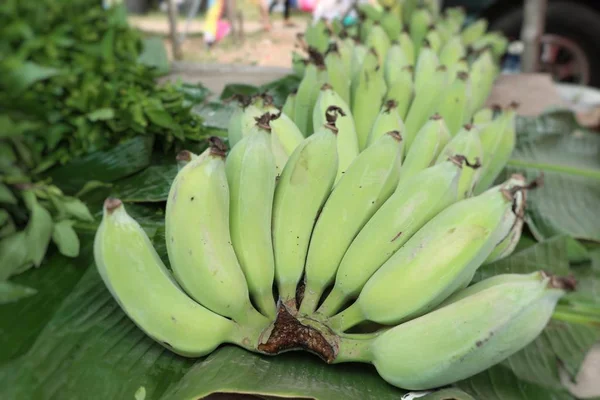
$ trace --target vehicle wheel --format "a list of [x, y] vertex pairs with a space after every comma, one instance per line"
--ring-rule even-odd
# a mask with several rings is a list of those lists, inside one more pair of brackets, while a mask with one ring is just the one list
[[[549, 2], [547, 6], [545, 35], [542, 39], [541, 60], [540, 67], [542, 71], [551, 73], [557, 81], [590, 85], [600, 87], [600, 52], [597, 52], [597, 42], [600, 37], [600, 13], [585, 5], [572, 2], [559, 1], [557, 2]], [[503, 31], [509, 38], [514, 39], [519, 38], [523, 17], [523, 8], [516, 8], [492, 21], [490, 29]]]

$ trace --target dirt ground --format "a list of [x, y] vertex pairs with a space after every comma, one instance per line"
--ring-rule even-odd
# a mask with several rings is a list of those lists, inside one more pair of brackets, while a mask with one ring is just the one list
[[[209, 49], [205, 46], [202, 35], [202, 19], [194, 19], [188, 27], [187, 36], [182, 46], [184, 56], [182, 61], [209, 63], [283, 67], [291, 68], [291, 59], [290, 50], [294, 46], [296, 34], [304, 31], [308, 20], [307, 15], [296, 15], [291, 17], [291, 21], [295, 26], [284, 26], [281, 13], [272, 13], [271, 18], [271, 31], [264, 31], [260, 23], [255, 20], [243, 21], [244, 36], [241, 43], [229, 35]], [[130, 16], [130, 23], [146, 33], [163, 36], [170, 56], [172, 58], [171, 45], [167, 37], [168, 27], [166, 17], [162, 15], [141, 16]], [[181, 18], [178, 22], [178, 31], [183, 32], [185, 25], [185, 21]]]

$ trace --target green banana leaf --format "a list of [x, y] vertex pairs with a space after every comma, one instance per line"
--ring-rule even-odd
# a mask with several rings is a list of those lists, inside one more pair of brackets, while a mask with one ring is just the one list
[[[82, 197], [95, 217], [95, 222], [77, 225], [81, 241], [80, 255], [74, 259], [66, 258], [54, 250], [39, 269], [32, 269], [12, 279], [10, 283], [35, 290], [37, 294], [0, 307], [0, 398], [13, 399], [87, 398], [102, 399], [193, 399], [216, 393], [247, 393], [262, 398], [281, 398], [300, 397], [320, 399], [399, 399], [406, 393], [381, 380], [372, 366], [358, 364], [329, 366], [309, 353], [294, 352], [272, 357], [257, 355], [233, 346], [223, 346], [204, 359], [192, 360], [174, 355], [147, 337], [124, 314], [108, 292], [95, 269], [92, 253], [93, 235], [100, 220], [102, 199], [111, 192], [135, 203], [128, 205], [128, 212], [138, 220], [152, 238], [162, 259], [167, 260], [164, 242], [164, 201], [170, 185], [169, 178], [177, 169], [167, 162], [155, 163], [143, 145], [140, 152], [124, 151], [131, 160], [113, 151], [79, 164], [92, 174], [83, 180], [114, 181], [113, 187], [94, 190]], [[475, 280], [500, 273], [517, 272], [522, 273], [540, 269], [562, 275], [573, 274], [579, 281], [579, 290], [567, 296], [547, 328], [533, 343], [500, 364], [469, 379], [419, 398], [429, 400], [454, 399], [461, 400], [484, 399], [520, 400], [575, 399], [560, 382], [561, 370], [574, 380], [588, 351], [600, 338], [600, 326], [580, 323], [590, 321], [590, 311], [600, 309], [600, 252], [573, 240], [572, 222], [597, 219], [595, 203], [570, 203], [571, 199], [551, 191], [545, 197], [531, 196], [530, 206], [539, 211], [547, 201], [557, 213], [549, 230], [533, 213], [529, 222], [540, 244], [525, 234], [513, 256], [481, 268]], [[560, 153], [555, 147], [566, 146], [559, 138], [565, 135], [567, 143], [574, 139], [567, 133], [574, 128], [574, 120], [564, 113], [553, 113], [531, 120], [520, 120], [518, 129], [533, 139], [519, 141], [519, 149], [509, 169], [530, 172], [532, 177], [545, 170], [546, 182], [555, 180], [546, 165], [539, 167], [534, 161], [544, 154], [561, 154], [562, 165], [579, 165], [584, 158], [577, 152]], [[587, 199], [597, 195], [591, 186], [568, 187]], [[66, 181], [75, 174], [77, 168], [71, 167], [56, 175]], [[120, 167], [109, 173], [103, 170], [110, 158]], [[587, 233], [576, 237], [597, 240]], [[523, 151], [528, 146], [537, 150]]]
[[592, 211], [600, 202], [600, 135], [582, 128], [577, 123], [572, 113], [564, 111], [554, 111], [535, 118], [519, 118], [517, 126], [518, 141], [516, 149], [506, 169], [506, 173], [523, 172], [527, 178], [533, 179], [544, 173], [544, 184], [542, 188], [532, 191], [528, 203], [528, 224], [536, 239], [548, 238], [560, 234], [567, 234], [578, 239], [600, 242], [600, 213]]
[[[81, 398], [92, 392], [97, 399], [132, 398], [142, 386], [147, 399], [193, 399], [217, 392], [244, 393], [281, 397], [290, 397], [362, 399], [366, 398], [397, 399], [405, 392], [395, 388], [380, 379], [373, 368], [363, 364], [328, 366], [315, 356], [305, 353], [290, 353], [274, 357], [257, 355], [232, 346], [224, 346], [204, 359], [190, 360], [174, 355], [148, 338], [126, 317], [105, 287], [94, 267], [91, 253], [92, 235], [92, 231], [82, 235], [81, 256], [73, 261], [55, 253], [42, 269], [28, 272], [17, 277], [13, 282], [35, 288], [39, 294], [0, 308], [0, 320], [9, 322], [10, 316], [19, 315], [20, 323], [3, 325], [0, 350], [0, 398], [16, 399], [51, 398], [58, 392], [62, 398]], [[557, 359], [574, 375], [589, 347], [600, 338], [600, 329], [553, 320], [541, 337], [525, 349], [494, 368], [456, 385], [452, 395], [459, 399], [516, 399], [575, 399], [559, 384]], [[514, 266], [519, 272], [520, 261], [531, 264], [547, 262], [552, 254], [552, 268], [558, 271], [568, 265], [564, 238], [557, 238], [530, 247], [501, 262]], [[134, 206], [133, 212], [138, 218], [142, 215]], [[160, 220], [146, 216], [141, 221]]]

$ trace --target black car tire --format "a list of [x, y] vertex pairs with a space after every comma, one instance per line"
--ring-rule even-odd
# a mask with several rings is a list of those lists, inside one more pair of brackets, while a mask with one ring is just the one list
[[[547, 5], [545, 33], [558, 35], [571, 40], [578, 44], [585, 53], [589, 63], [590, 85], [600, 87], [600, 52], [598, 52], [598, 41], [600, 37], [600, 13], [586, 5], [568, 1], [549, 1]], [[490, 29], [503, 31], [509, 38], [519, 38], [523, 17], [523, 11], [521, 7], [512, 9], [491, 22]]]

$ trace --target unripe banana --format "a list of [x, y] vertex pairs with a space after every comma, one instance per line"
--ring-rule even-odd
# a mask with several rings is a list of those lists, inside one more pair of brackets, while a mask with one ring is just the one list
[[[347, 70], [343, 60], [336, 44], [334, 42], [329, 48], [325, 58], [325, 64], [327, 72], [327, 81], [339, 96], [348, 104], [350, 101], [350, 86], [351, 78], [349, 70]], [[314, 125], [314, 118], [313, 123]]]
[[305, 32], [304, 38], [305, 38], [307, 44], [318, 52], [323, 53], [328, 49], [331, 33], [324, 20], [319, 19], [319, 20], [312, 24], [309, 24]]
[[365, 16], [367, 20], [374, 21], [378, 21], [382, 18], [383, 14], [383, 7], [376, 3], [361, 3], [357, 5], [357, 10]]
[[420, 50], [430, 25], [434, 23], [431, 13], [425, 7], [421, 7], [416, 9], [413, 13], [411, 17], [409, 28], [410, 32], [410, 36], [412, 40], [415, 50], [415, 54], [420, 54]]
[[344, 66], [344, 68], [351, 81], [352, 77], [353, 56], [354, 50], [354, 41], [351, 37], [346, 37], [338, 41], [338, 50], [342, 59]]
[[[303, 141], [290, 157], [277, 184], [274, 198], [272, 231], [275, 260], [275, 274], [280, 300], [289, 306], [295, 308], [296, 287], [303, 273], [311, 233], [320, 210], [329, 195], [335, 180], [338, 167], [335, 127], [331, 121], [328, 126], [320, 128], [316, 133]], [[334, 123], [336, 109], [334, 106], [330, 111], [330, 118]]]
[[405, 121], [405, 130], [403, 136], [405, 140], [405, 151], [409, 150], [416, 135], [421, 128], [434, 113], [435, 105], [439, 99], [431, 93], [440, 93], [445, 90], [447, 82], [447, 69], [443, 66], [439, 66], [427, 84], [422, 87], [420, 91], [415, 87], [415, 93], [414, 98], [409, 108]]
[[228, 137], [229, 145], [232, 147], [243, 138], [242, 137], [248, 133], [255, 123], [255, 119], [264, 113], [261, 109], [255, 105], [250, 103], [250, 98], [237, 98], [237, 105], [228, 123]]
[[444, 10], [444, 20], [453, 28], [453, 32], [455, 33], [459, 32], [464, 23], [466, 19], [465, 9], [461, 7], [451, 7]]
[[419, 54], [415, 69], [415, 92], [418, 93], [421, 91], [426, 89], [432, 79], [435, 72], [440, 65], [439, 60], [434, 50], [430, 46], [428, 42], [425, 42]]
[[353, 92], [351, 110], [354, 118], [359, 147], [361, 151], [366, 147], [369, 134], [377, 117], [387, 90], [384, 77], [383, 70], [377, 63], [377, 55], [372, 49], [366, 56], [363, 63], [363, 67], [357, 78]]
[[487, 19], [481, 18], [469, 25], [461, 32], [461, 38], [464, 45], [468, 46], [472, 44], [484, 35], [487, 29], [488, 24]]
[[387, 93], [385, 97], [385, 102], [392, 100], [397, 103], [397, 110], [398, 114], [403, 121], [405, 119], [414, 94], [413, 83], [413, 66], [408, 65], [400, 69], [395, 82], [389, 85]]
[[461, 127], [467, 111], [467, 99], [469, 86], [468, 81], [469, 77], [467, 73], [459, 72], [454, 82], [450, 83], [446, 89], [441, 95], [440, 101], [434, 109], [438, 113], [442, 116], [448, 128], [450, 134], [453, 136], [457, 134]]
[[357, 296], [365, 284], [376, 271], [382, 265], [428, 221], [439, 212], [458, 200], [457, 188], [462, 166], [462, 160], [454, 159], [446, 163], [429, 168], [400, 184], [394, 193], [379, 209], [360, 231], [347, 250], [341, 262], [336, 275], [334, 287], [318, 311], [325, 316], [330, 316], [336, 313], [348, 300]]
[[249, 299], [247, 283], [239, 264], [231, 242], [229, 226], [229, 192], [225, 168], [223, 143], [217, 138], [213, 138], [209, 149], [178, 172], [169, 193], [165, 216], [165, 233], [168, 255], [176, 279], [187, 293], [206, 308], [241, 323], [248, 321], [260, 321], [264, 318], [252, 306]]
[[282, 112], [275, 115], [271, 114], [261, 117], [259, 122], [265, 127], [270, 127], [271, 133], [270, 137], [271, 143], [271, 149], [275, 160], [277, 176], [281, 174], [288, 159], [293, 152], [300, 144], [305, 139], [291, 118]]
[[371, 19], [362, 19], [361, 17], [361, 22], [358, 26], [359, 32], [359, 38], [362, 43], [366, 43], [366, 41], [371, 30], [376, 21], [375, 21]]
[[477, 129], [470, 125], [465, 125], [448, 143], [441, 152], [436, 162], [444, 162], [449, 157], [455, 154], [460, 154], [465, 156], [467, 160], [472, 163], [473, 168], [464, 171], [460, 179], [459, 186], [459, 196], [462, 198], [470, 197], [473, 192], [475, 185], [479, 182], [481, 175], [481, 165], [486, 162], [483, 156], [483, 150]]
[[471, 83], [471, 94], [468, 117], [470, 118], [476, 111], [482, 108], [491, 91], [498, 72], [497, 66], [495, 64], [490, 50], [486, 49], [478, 56], [472, 64], [470, 69]]
[[[398, 39], [402, 31], [403, 25], [401, 22], [401, 16], [399, 16], [398, 11], [394, 11], [394, 9], [387, 9], [381, 19], [380, 23], [385, 32], [390, 40], [393, 41]], [[400, 10], [401, 14], [401, 4], [397, 3], [395, 10]]]
[[398, 41], [407, 58], [409, 63], [414, 66], [416, 62], [417, 56], [417, 52], [412, 41], [411, 37], [407, 31], [403, 31], [400, 35]]
[[200, 357], [209, 353], [222, 343], [227, 342], [242, 344], [238, 337], [239, 325], [203, 307], [188, 297], [178, 286], [156, 252], [142, 227], [128, 215], [121, 201], [117, 199], [107, 199], [104, 204], [103, 218], [95, 236], [94, 245], [94, 257], [98, 271], [108, 289], [125, 313], [150, 337], [170, 350], [184, 356], [193, 357]]
[[[501, 110], [497, 105], [492, 107], [486, 107], [481, 109], [474, 114], [472, 121], [474, 125], [483, 127], [486, 124], [491, 123], [494, 119], [496, 112]], [[483, 133], [482, 129], [480, 132]]]
[[376, 22], [371, 29], [365, 43], [367, 47], [374, 48], [378, 56], [379, 65], [383, 65], [386, 59], [387, 53], [391, 45], [391, 42], [383, 28]]
[[[542, 274], [534, 280], [517, 280], [492, 285], [443, 308], [387, 331], [375, 338], [368, 351], [371, 355], [362, 357], [372, 360], [379, 374], [391, 384], [410, 390], [424, 390], [446, 385], [472, 376], [498, 363], [523, 348], [537, 337], [548, 323], [557, 302], [565, 293], [565, 285]], [[490, 285], [485, 280], [473, 287], [480, 285]]]
[[398, 113], [397, 108], [398, 104], [393, 100], [387, 100], [384, 104], [380, 112], [375, 121], [367, 141], [367, 147], [374, 143], [382, 136], [389, 132], [394, 131], [398, 132], [401, 134], [404, 129], [404, 125]]
[[421, 0], [421, 4], [428, 9], [431, 14], [433, 19], [436, 20], [440, 17], [440, 8], [441, 2], [437, 0]]
[[233, 247], [238, 260], [247, 282], [250, 295], [260, 311], [269, 318], [275, 318], [276, 308], [272, 291], [274, 275], [274, 259], [271, 232], [272, 207], [277, 173], [274, 158], [271, 149], [271, 139], [266, 126], [260, 129], [254, 134], [243, 139], [237, 146], [232, 149], [226, 160], [226, 171], [230, 197], [230, 228]]
[[351, 89], [354, 85], [354, 82], [358, 81], [359, 74], [361, 73], [362, 67], [366, 56], [369, 51], [367, 47], [359, 42], [355, 42], [353, 49], [351, 71]]
[[414, 140], [410, 150], [407, 154], [402, 166], [399, 182], [403, 182], [409, 179], [421, 171], [433, 165], [441, 151], [450, 140], [451, 137], [443, 119], [439, 114], [434, 114], [429, 120], [419, 131]]
[[340, 262], [350, 243], [369, 219], [394, 191], [397, 185], [403, 150], [400, 135], [396, 132], [388, 132], [359, 155], [333, 190], [318, 219], [311, 239], [306, 263], [304, 299], [300, 308], [301, 313], [309, 314], [313, 313], [324, 290], [334, 279]]
[[491, 47], [494, 58], [498, 59], [502, 57], [505, 53], [507, 49], [508, 45], [508, 39], [500, 32], [489, 32], [481, 37], [476, 41], [472, 45], [473, 50], [478, 51], [482, 50], [487, 47]]
[[199, 156], [191, 152], [186, 150], [182, 150], [177, 154], [176, 159], [178, 170], [179, 171], [184, 168], [187, 164], [193, 160], [197, 159]]
[[327, 84], [322, 86], [318, 100], [313, 113], [313, 118], [314, 130], [316, 131], [327, 123], [326, 117], [326, 113], [330, 106], [336, 106], [340, 108], [342, 112], [338, 114], [335, 124], [338, 131], [337, 136], [338, 172], [336, 178], [336, 182], [341, 178], [350, 165], [359, 154], [358, 145], [358, 140], [354, 120], [348, 104]]
[[298, 88], [296, 99], [296, 105], [294, 115], [294, 122], [304, 137], [310, 136], [313, 132], [313, 126], [312, 117], [313, 111], [319, 92], [319, 88], [324, 84], [327, 79], [327, 71], [322, 64], [318, 65], [311, 63], [307, 65], [305, 75]]
[[417, 8], [418, 4], [419, 4], [420, 0], [405, 0], [402, 2], [403, 22], [404, 26], [408, 26], [411, 23], [412, 17]]
[[446, 66], [450, 69], [452, 65], [453, 65], [466, 56], [466, 50], [461, 40], [460, 36], [457, 35], [452, 37], [445, 43], [440, 52], [439, 59], [441, 64]]
[[522, 196], [515, 199], [514, 211], [517, 217], [509, 233], [497, 244], [492, 252], [485, 261], [484, 264], [489, 264], [507, 257], [513, 253], [521, 237], [525, 217], [526, 197], [526, 192], [523, 192]]
[[398, 43], [394, 43], [388, 50], [384, 65], [384, 73], [387, 85], [389, 87], [400, 79], [401, 79], [402, 71], [405, 66], [411, 65], [408, 59], [403, 50]]
[[[453, 64], [448, 68], [448, 77], [457, 77], [459, 73], [470, 73], [470, 68], [466, 57], [459, 60]], [[471, 101], [470, 99], [471, 95], [470, 93], [468, 105], [469, 107], [468, 111], [470, 112]], [[470, 122], [469, 120], [465, 120], [464, 123]], [[468, 114], [469, 118], [472, 114]], [[471, 87], [471, 85], [468, 86]], [[467, 116], [467, 114], [464, 115]]]
[[428, 42], [431, 48], [435, 53], [439, 55], [442, 48], [443, 43], [439, 33], [433, 24], [429, 29], [426, 36], [424, 40]]
[[441, 303], [464, 284], [465, 280], [471, 277], [492, 251], [499, 239], [504, 238], [514, 223], [516, 216], [512, 210], [514, 199], [524, 188], [524, 181], [519, 177], [491, 189], [482, 195], [464, 200], [450, 206], [431, 219], [368, 280], [355, 303], [329, 320], [331, 328], [337, 331], [344, 331], [364, 320], [389, 325], [409, 320], [424, 314]]
[[307, 65], [307, 61], [305, 58], [295, 51], [293, 51], [292, 54], [292, 69], [297, 76], [301, 78], [305, 75], [306, 65]]
[[293, 121], [295, 117], [295, 112], [296, 102], [297, 92], [293, 90], [286, 98], [286, 100], [282, 108], [282, 112]]
[[[488, 151], [494, 156], [486, 160], [479, 179], [475, 188], [476, 193], [486, 190], [491, 185], [492, 185], [503, 169], [511, 156], [516, 144], [516, 135], [515, 120], [517, 103], [513, 103], [499, 116], [489, 125], [495, 125], [484, 131], [481, 137], [482, 143], [485, 143], [486, 152]], [[493, 150], [486, 150], [493, 148]]]

